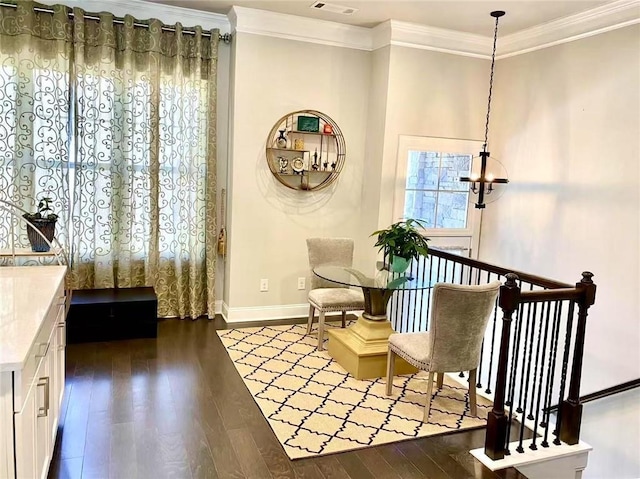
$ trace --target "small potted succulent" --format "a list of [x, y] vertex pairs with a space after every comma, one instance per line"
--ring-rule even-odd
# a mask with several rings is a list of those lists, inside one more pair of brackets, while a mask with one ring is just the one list
[[[27, 225], [27, 235], [33, 252], [48, 252], [50, 249], [50, 243], [53, 239], [55, 234], [55, 227], [58, 215], [54, 214], [50, 205], [53, 201], [51, 197], [44, 197], [38, 201], [37, 211], [34, 213], [26, 213], [22, 215], [30, 224]], [[40, 231], [48, 241], [48, 243], [36, 230]]]
[[420, 220], [410, 218], [393, 224], [385, 229], [376, 231], [370, 236], [377, 236], [377, 241], [374, 245], [379, 247], [379, 251], [384, 251], [386, 257], [392, 271], [399, 273], [404, 272], [408, 267], [412, 259], [417, 259], [421, 256], [428, 257], [428, 243], [429, 239], [422, 235], [419, 229], [425, 228], [424, 223]]

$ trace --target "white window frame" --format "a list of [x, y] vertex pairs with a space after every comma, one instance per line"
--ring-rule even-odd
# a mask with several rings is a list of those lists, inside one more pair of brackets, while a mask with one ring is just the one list
[[[467, 154], [473, 157], [477, 156], [482, 147], [482, 141], [477, 140], [401, 135], [399, 136], [394, 197], [393, 212], [394, 222], [402, 219], [404, 214], [407, 164], [408, 155], [410, 151], [427, 151], [458, 154]], [[482, 210], [475, 208], [473, 202], [469, 202], [467, 221], [467, 228], [428, 228], [423, 232], [431, 239], [430, 246], [440, 247], [460, 251], [463, 255], [477, 258]]]

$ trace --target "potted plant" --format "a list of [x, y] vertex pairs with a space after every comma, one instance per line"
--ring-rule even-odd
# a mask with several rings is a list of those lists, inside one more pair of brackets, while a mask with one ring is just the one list
[[[37, 211], [34, 213], [26, 213], [22, 215], [30, 224], [27, 225], [27, 235], [33, 252], [48, 252], [50, 249], [50, 243], [53, 239], [55, 232], [55, 225], [59, 215], [54, 214], [50, 205], [53, 200], [49, 197], [43, 197], [38, 203]], [[37, 232], [36, 229], [40, 231], [42, 235]], [[43, 236], [49, 241], [45, 241]]]
[[388, 259], [388, 263], [392, 271], [399, 273], [404, 272], [409, 266], [411, 259], [417, 259], [421, 256], [427, 257], [428, 253], [428, 243], [429, 239], [423, 236], [418, 228], [425, 228], [424, 223], [416, 219], [407, 219], [390, 225], [387, 229], [375, 231], [371, 236], [377, 235], [377, 241], [374, 245], [379, 247], [379, 251], [384, 250], [385, 255]]

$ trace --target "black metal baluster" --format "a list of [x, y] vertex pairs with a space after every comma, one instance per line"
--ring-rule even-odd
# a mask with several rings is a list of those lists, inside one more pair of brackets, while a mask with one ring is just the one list
[[524, 326], [524, 331], [523, 346], [522, 354], [523, 360], [520, 375], [520, 386], [518, 392], [519, 401], [518, 402], [518, 406], [516, 409], [516, 413], [523, 413], [522, 404], [522, 396], [524, 385], [525, 371], [526, 365], [524, 359], [527, 353], [527, 338], [529, 335], [530, 322], [531, 314], [531, 303], [526, 303], [526, 318]]
[[405, 325], [405, 332], [411, 332], [409, 323], [410, 319], [409, 314], [410, 316], [409, 305], [410, 307], [411, 291], [409, 290], [401, 290], [402, 294], [402, 304], [404, 313], [403, 317]]
[[[422, 306], [424, 299], [424, 291], [425, 290], [421, 289], [417, 291], [416, 297], [419, 293], [419, 300], [417, 297], [417, 303], [415, 307], [416, 313], [416, 319], [417, 317], [419, 322], [418, 329], [420, 331], [424, 331], [422, 328]], [[419, 283], [424, 284], [424, 275], [426, 267], [426, 257], [421, 257], [418, 263], [418, 267], [416, 271], [416, 279]], [[420, 264], [422, 267], [422, 274], [420, 274]]]
[[[521, 331], [521, 323], [523, 319], [524, 311], [524, 306], [521, 304], [517, 317], [516, 330], [517, 340], [514, 344], [514, 348], [512, 351], [512, 356], [516, 356], [516, 360], [514, 363], [511, 378], [512, 384], [510, 384], [510, 389], [512, 389], [511, 397], [508, 405], [511, 406], [513, 405], [513, 396], [515, 396], [515, 385], [517, 381], [517, 366], [518, 361], [517, 360], [519, 356], [516, 355], [517, 350], [515, 346], [520, 347]], [[533, 290], [533, 284], [529, 284], [529, 291]], [[526, 333], [525, 336], [526, 339]]]
[[[540, 401], [541, 401], [543, 372], [542, 364], [540, 362], [541, 343], [543, 348], [542, 357], [543, 362], [545, 353], [547, 336], [546, 331], [548, 330], [549, 316], [551, 307], [549, 302], [542, 303], [540, 318], [538, 319], [539, 325], [537, 339], [536, 355], [534, 365], [534, 371], [532, 385], [532, 392], [530, 409], [527, 419], [534, 421], [534, 432], [530, 449], [534, 450], [538, 449], [536, 444]], [[540, 371], [540, 384], [538, 384], [537, 399], [537, 404], [534, 417], [534, 406], [536, 394], [536, 383], [538, 379], [538, 368]], [[543, 320], [546, 324], [544, 340], [542, 336]]]
[[428, 298], [426, 306], [427, 306], [427, 330], [431, 329], [430, 328], [430, 315], [431, 297], [432, 289], [436, 282], [433, 277], [434, 270], [433, 259], [430, 261], [429, 272], [429, 282], [430, 286], [427, 291]]
[[[411, 316], [411, 312], [415, 303], [414, 292], [410, 290], [402, 290], [405, 295], [405, 301], [404, 308], [405, 312], [404, 314], [405, 318], [404, 320], [406, 327], [406, 331], [411, 333], [414, 331], [414, 327], [413, 322]], [[409, 269], [407, 275], [412, 278], [414, 274], [413, 271], [414, 260], [412, 260], [410, 264]]]
[[[464, 265], [460, 264], [460, 271], [458, 284], [463, 285], [464, 283], [463, 284]], [[459, 377], [464, 378], [464, 373], [462, 370], [459, 374]]]
[[519, 347], [521, 336], [521, 329], [520, 324], [524, 309], [524, 305], [522, 302], [519, 306], [516, 316], [516, 329], [514, 333], [514, 343], [512, 349], [512, 357], [511, 372], [509, 380], [508, 395], [508, 401], [505, 401], [505, 405], [509, 406], [508, 426], [507, 428], [505, 442], [505, 454], [510, 454], [509, 444], [510, 440], [510, 427], [513, 422], [513, 402], [515, 389], [517, 366], [519, 357], [516, 353]]
[[[550, 412], [549, 408], [552, 397], [557, 359], [557, 355], [559, 339], [560, 326], [562, 319], [562, 302], [560, 302], [555, 314], [551, 342], [553, 350], [551, 362], [547, 379], [547, 397], [545, 401], [545, 405], [546, 417], [544, 423], [545, 430], [544, 439], [541, 445], [544, 447], [549, 447], [548, 436], [550, 417], [551, 412]], [[573, 316], [574, 310], [574, 303], [569, 301], [569, 309], [568, 314]]]
[[[538, 396], [537, 401], [532, 444], [530, 448], [534, 450], [536, 449], [537, 430], [539, 423], [541, 427], [545, 427], [539, 422], [539, 416], [541, 405], [541, 401], [544, 379], [544, 367], [545, 361], [550, 319], [551, 303], [547, 303], [547, 313], [545, 319], [545, 326], [542, 355], [540, 366], [540, 383], [538, 387]], [[557, 312], [558, 303], [556, 300], [554, 310], [554, 318]], [[545, 388], [544, 392], [546, 400], [547, 392]], [[543, 411], [543, 421], [544, 419], [545, 411]]]
[[[498, 308], [494, 308], [493, 322], [492, 331], [492, 336], [490, 354], [490, 359], [488, 375], [487, 382], [487, 387], [484, 393], [491, 394], [491, 377], [493, 366], [493, 360], [495, 348], [496, 329], [497, 323]], [[487, 278], [487, 283], [490, 283], [490, 273], [488, 273]]]
[[524, 308], [524, 304], [520, 304], [519, 309], [517, 313], [515, 325], [514, 338], [511, 355], [512, 359], [508, 390], [509, 392], [508, 399], [504, 404], [511, 407], [513, 404], [513, 397], [515, 390], [515, 386], [517, 375], [517, 367], [519, 356], [516, 352], [519, 350], [521, 339], [521, 320], [523, 316]]
[[[483, 340], [481, 346], [481, 359], [477, 374], [477, 382], [476, 387], [481, 388], [482, 386], [481, 373], [483, 369], [482, 367], [484, 355], [485, 336], [483, 336]], [[481, 281], [481, 271], [478, 271], [478, 277], [477, 284], [479, 285]], [[487, 271], [487, 283], [490, 282], [490, 277], [491, 273]], [[493, 358], [489, 358], [490, 361]]]
[[537, 342], [535, 359], [534, 364], [534, 369], [532, 385], [532, 390], [531, 403], [527, 420], [534, 420], [533, 409], [534, 400], [535, 396], [535, 391], [537, 379], [538, 365], [540, 356], [540, 352], [542, 332], [543, 318], [546, 312], [547, 316], [549, 314], [548, 307], [550, 302], [543, 302], [540, 309], [540, 318], [534, 318], [538, 323], [538, 327]]
[[399, 332], [403, 332], [402, 329], [400, 310], [399, 303], [398, 305], [399, 300], [399, 296], [398, 291], [395, 291], [392, 296], [392, 300], [394, 320], [394, 330]]
[[[528, 347], [527, 338], [529, 334], [531, 323], [531, 303], [525, 303], [526, 311], [526, 319], [524, 319], [524, 331], [523, 342], [524, 346], [522, 354], [523, 361], [522, 362], [522, 366], [520, 372], [520, 386], [518, 390], [518, 405], [516, 409], [516, 413], [521, 414], [523, 413], [522, 400], [523, 402], [524, 384], [526, 364], [524, 358], [526, 357]], [[520, 439], [520, 443], [516, 449], [519, 452], [523, 452], [522, 443]], [[525, 425], [521, 424], [520, 429], [521, 433]], [[522, 417], [522, 424], [524, 421], [524, 417]], [[523, 318], [525, 318], [524, 311], [523, 312]]]
[[535, 330], [535, 323], [537, 311], [537, 303], [533, 303], [533, 320], [531, 321], [531, 325], [529, 339], [529, 352], [527, 361], [526, 374], [523, 378], [524, 381], [526, 377], [526, 384], [524, 388], [524, 409], [521, 410], [522, 416], [522, 424], [520, 429], [519, 444], [516, 450], [521, 453], [525, 451], [524, 450], [522, 445], [524, 437], [524, 422], [527, 405], [528, 397], [532, 355]]
[[[560, 382], [560, 386], [558, 404], [561, 405], [563, 400], [566, 384], [566, 379], [571, 343], [571, 339], [573, 324], [574, 303], [572, 302], [569, 307], [570, 313], [568, 316], [567, 320], [563, 358]], [[553, 433], [556, 437], [553, 442], [556, 445], [560, 445], [559, 433], [562, 420], [562, 408], [559, 406], [557, 417], [556, 428]]]

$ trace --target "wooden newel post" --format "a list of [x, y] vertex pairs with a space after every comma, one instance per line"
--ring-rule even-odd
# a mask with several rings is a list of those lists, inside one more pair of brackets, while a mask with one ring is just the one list
[[485, 442], [485, 454], [493, 460], [504, 459], [506, 448], [506, 434], [508, 426], [508, 420], [504, 410], [505, 396], [507, 377], [508, 356], [512, 315], [518, 308], [520, 300], [520, 288], [517, 282], [519, 276], [509, 272], [506, 276], [506, 282], [500, 287], [499, 306], [503, 311], [503, 319], [501, 339], [494, 401], [492, 410], [488, 415]]
[[594, 304], [595, 300], [596, 286], [592, 280], [593, 274], [590, 272], [583, 272], [581, 281], [576, 284], [576, 288], [582, 291], [582, 295], [578, 303], [578, 314], [576, 335], [569, 390], [567, 399], [562, 402], [560, 410], [560, 440], [570, 445], [577, 444], [579, 440], [582, 411], [583, 406], [580, 402], [580, 389], [586, 327], [586, 323], [589, 307]]

